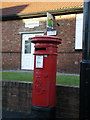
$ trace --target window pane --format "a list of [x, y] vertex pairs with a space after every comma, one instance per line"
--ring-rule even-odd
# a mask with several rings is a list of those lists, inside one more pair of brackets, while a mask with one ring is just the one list
[[31, 43], [28, 39], [28, 42], [26, 39], [25, 44], [25, 54], [31, 53]]
[[83, 14], [77, 14], [76, 19], [76, 29], [75, 42], [75, 49], [82, 49], [82, 41], [83, 27]]

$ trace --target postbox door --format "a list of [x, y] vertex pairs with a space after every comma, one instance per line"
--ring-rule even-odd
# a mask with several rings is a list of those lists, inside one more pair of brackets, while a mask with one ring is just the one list
[[33, 89], [32, 94], [32, 104], [35, 106], [41, 106], [46, 107], [51, 106], [51, 107], [55, 106], [55, 99], [54, 99], [56, 95], [56, 91], [55, 93], [56, 89], [56, 66], [57, 60], [56, 62], [57, 56], [55, 55], [36, 55], [35, 58], [35, 62], [34, 77]]

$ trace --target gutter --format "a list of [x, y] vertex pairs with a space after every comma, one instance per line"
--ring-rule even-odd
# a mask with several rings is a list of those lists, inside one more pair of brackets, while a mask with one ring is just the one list
[[22, 14], [18, 13], [20, 14], [16, 14], [6, 15], [0, 16], [0, 21], [4, 21], [13, 20], [25, 19], [30, 18], [43, 17], [45, 17], [47, 12], [48, 12], [55, 16], [60, 15], [73, 14], [82, 13], [83, 11], [83, 7], [77, 7], [73, 8], [69, 8], [65, 9], [54, 10], [39, 12], [30, 13], [24, 14]]

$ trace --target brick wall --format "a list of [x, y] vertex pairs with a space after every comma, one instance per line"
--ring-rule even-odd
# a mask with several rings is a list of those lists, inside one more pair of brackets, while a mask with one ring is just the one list
[[[31, 113], [31, 103], [32, 97], [31, 99], [32, 93], [32, 84], [28, 82], [23, 82], [7, 81], [3, 81], [2, 84], [2, 101], [3, 109], [5, 109], [9, 111], [16, 111], [20, 112]], [[78, 119], [79, 117], [79, 87], [68, 86], [58, 85], [57, 84], [56, 99], [56, 114], [57, 118], [63, 118], [70, 119], [68, 118], [76, 119], [74, 118]]]
[[[76, 16], [75, 14], [73, 15], [68, 15], [56, 16], [55, 28], [57, 31], [57, 36], [61, 38], [62, 39], [62, 43], [60, 46], [59, 44], [58, 53], [57, 69], [59, 72], [72, 73], [79, 73], [80, 71], [80, 62], [82, 58], [82, 51], [75, 51], [75, 30], [76, 20]], [[3, 69], [20, 69], [21, 63], [21, 49], [22, 44], [21, 35], [20, 36], [19, 32], [32, 31], [45, 31], [46, 29], [46, 18], [42, 18], [42, 19], [37, 18], [35, 19], [40, 21], [39, 25], [40, 24], [38, 28], [38, 26], [34, 28], [25, 28], [25, 21], [29, 19], [23, 20], [7, 21], [3, 21], [2, 26], [2, 42], [3, 46], [2, 49], [3, 55], [2, 53], [3, 59], [2, 63], [3, 65]], [[56, 24], [59, 23], [59, 26]]]
[[80, 73], [80, 63], [82, 55], [82, 54], [80, 51], [79, 53], [77, 52], [70, 53], [72, 52], [69, 53], [69, 52], [66, 53], [60, 53], [58, 57], [58, 62], [57, 60], [58, 64], [58, 71], [64, 73], [76, 73], [74, 74], [79, 73]]
[[21, 53], [21, 35], [19, 35], [18, 30], [20, 27], [20, 23], [17, 21], [5, 21], [7, 22], [3, 22], [2, 27], [2, 65], [3, 69], [8, 69], [6, 70], [11, 69], [20, 69], [20, 65]]
[[8, 52], [10, 53], [4, 53], [2, 54], [3, 60], [2, 59], [3, 63], [2, 61], [3, 69], [11, 70], [9, 69], [14, 70], [20, 69], [20, 63], [21, 57], [20, 53], [16, 53], [10, 52], [12, 53]]
[[76, 15], [74, 14], [70, 15], [57, 16], [56, 19], [60, 26], [59, 26], [56, 28], [58, 32], [58, 36], [62, 39], [62, 44], [59, 45], [58, 52], [58, 70], [59, 72], [72, 73], [80, 73], [80, 62], [82, 58], [82, 51], [76, 51], [75, 48], [75, 35], [76, 19]]
[[16, 111], [21, 112], [26, 112], [30, 113], [31, 111], [31, 83], [17, 82], [3, 82], [2, 85], [2, 102], [3, 100], [2, 105], [4, 110], [5, 109], [9, 111], [14, 111], [12, 110]]

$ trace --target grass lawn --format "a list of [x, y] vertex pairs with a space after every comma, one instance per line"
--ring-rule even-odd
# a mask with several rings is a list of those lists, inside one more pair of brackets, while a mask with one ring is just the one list
[[57, 85], [58, 84], [69, 85], [79, 86], [80, 82], [79, 84], [80, 81], [79, 78], [80, 80], [79, 76], [67, 75], [57, 75], [56, 80]]
[[26, 73], [12, 72], [2, 72], [2, 80], [11, 80], [24, 81], [32, 81], [33, 79], [33, 73]]
[[[11, 80], [24, 81], [33, 81], [33, 73], [26, 73], [12, 72], [2, 72], [2, 80]], [[70, 85], [79, 86], [79, 76], [65, 75], [57, 75], [56, 80], [56, 84]]]

